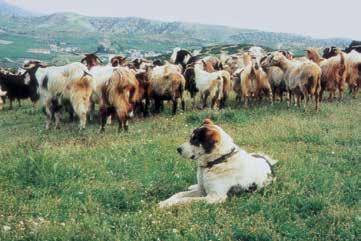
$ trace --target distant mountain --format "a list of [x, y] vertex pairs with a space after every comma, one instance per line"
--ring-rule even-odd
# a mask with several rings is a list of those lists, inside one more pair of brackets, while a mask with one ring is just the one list
[[14, 6], [15, 5], [10, 4], [3, 0], [0, 0], [0, 14], [2, 15], [19, 16], [31, 16], [35, 15], [35, 14], [18, 7]]
[[71, 13], [57, 13], [49, 15], [35, 16], [33, 14], [0, 0], [0, 40], [4, 43], [12, 43], [5, 45], [0, 43], [0, 57], [8, 57], [13, 59], [24, 58], [54, 59], [60, 55], [75, 51], [80, 52], [87, 52], [97, 50], [106, 53], [122, 53], [127, 55], [142, 54], [154, 55], [167, 53], [176, 46], [191, 49], [199, 49], [206, 46], [221, 45], [250, 44], [261, 45], [276, 49], [280, 48], [293, 50], [308, 47], [320, 47], [333, 45], [343, 47], [350, 43], [351, 39], [318, 39], [292, 34], [267, 32], [249, 29], [242, 29], [223, 26], [208, 25], [193, 23], [171, 22], [158, 21], [132, 17], [123, 18], [109, 17], [92, 17]]

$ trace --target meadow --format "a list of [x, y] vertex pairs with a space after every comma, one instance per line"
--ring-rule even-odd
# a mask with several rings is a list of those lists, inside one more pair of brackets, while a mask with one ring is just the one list
[[[159, 116], [146, 119], [133, 120], [127, 133], [117, 133], [117, 125], [108, 126], [104, 134], [98, 134], [98, 123], [90, 124], [86, 130], [80, 132], [76, 123], [64, 123], [60, 130], [44, 130], [44, 117], [40, 110], [34, 113], [29, 102], [12, 111], [6, 109], [0, 112], [0, 240], [220, 240], [361, 240], [361, 98], [353, 99], [349, 96], [341, 103], [322, 103], [320, 113], [315, 113], [312, 106], [306, 111], [295, 108], [287, 109], [286, 103], [277, 103], [273, 106], [261, 105], [245, 110], [235, 104], [221, 111], [187, 111], [172, 117], [169, 108]], [[237, 144], [247, 151], [258, 151], [266, 153], [279, 160], [275, 169], [277, 180], [264, 190], [254, 193], [247, 193], [229, 199], [221, 205], [211, 205], [200, 203], [164, 210], [158, 208], [156, 203], [196, 182], [196, 166], [193, 161], [184, 159], [177, 154], [176, 148], [188, 138], [194, 128], [198, 127], [207, 116], [231, 134]]]

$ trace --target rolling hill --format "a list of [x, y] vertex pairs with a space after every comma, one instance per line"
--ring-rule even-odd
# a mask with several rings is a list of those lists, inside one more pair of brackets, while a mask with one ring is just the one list
[[59, 56], [73, 58], [68, 55], [74, 52], [87, 52], [97, 50], [104, 53], [121, 53], [127, 55], [141, 55], [154, 56], [165, 53], [177, 46], [192, 49], [198, 49], [206, 46], [234, 44], [251, 44], [267, 46], [272, 48], [301, 49], [307, 46], [319, 47], [332, 45], [339, 46], [346, 46], [352, 40], [346, 39], [318, 39], [292, 34], [267, 32], [249, 29], [241, 29], [224, 26], [205, 25], [195, 23], [167, 22], [131, 17], [124, 18], [106, 17], [92, 17], [71, 13], [57, 13], [49, 15], [36, 15], [9, 4], [0, 0], [0, 58], [9, 58], [15, 62], [25, 58], [36, 58], [50, 61]]

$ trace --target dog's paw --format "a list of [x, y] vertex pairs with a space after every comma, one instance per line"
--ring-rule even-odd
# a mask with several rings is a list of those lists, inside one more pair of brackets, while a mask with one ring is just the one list
[[194, 184], [196, 185], [192, 185], [188, 187], [188, 190], [191, 191], [199, 189], [198, 188], [198, 184]]
[[163, 209], [167, 208], [171, 206], [169, 201], [165, 200], [166, 201], [162, 201], [158, 203], [158, 207], [162, 209]]

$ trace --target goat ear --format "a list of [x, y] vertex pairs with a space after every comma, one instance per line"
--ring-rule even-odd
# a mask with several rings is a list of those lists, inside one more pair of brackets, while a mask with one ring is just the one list
[[214, 125], [214, 124], [211, 119], [207, 118], [203, 121], [203, 125]]
[[85, 60], [86, 62], [86, 57], [83, 58], [83, 60], [82, 58], [80, 62], [84, 64]]
[[100, 63], [103, 64], [103, 61], [97, 56], [96, 55], [96, 59], [99, 60]]

